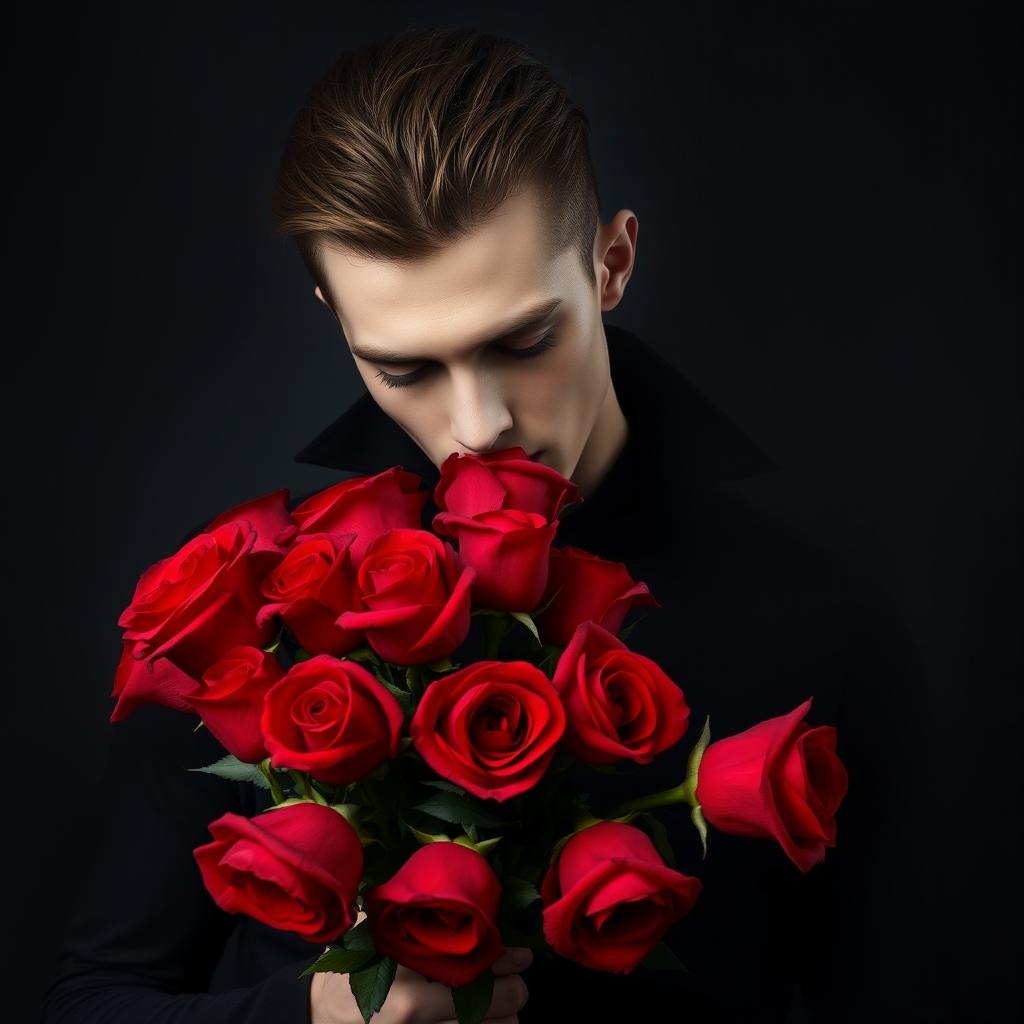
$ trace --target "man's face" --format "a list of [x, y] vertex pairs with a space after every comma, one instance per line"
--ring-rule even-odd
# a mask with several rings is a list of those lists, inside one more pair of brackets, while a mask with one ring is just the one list
[[[439, 467], [452, 452], [479, 453], [515, 446], [571, 478], [608, 394], [610, 375], [598, 289], [588, 282], [573, 246], [548, 260], [543, 213], [527, 193], [510, 197], [490, 221], [428, 259], [405, 263], [360, 258], [350, 252], [329, 251], [324, 254], [325, 273], [338, 307], [338, 317], [359, 372], [375, 401]], [[527, 314], [531, 323], [513, 335], [505, 332]]]

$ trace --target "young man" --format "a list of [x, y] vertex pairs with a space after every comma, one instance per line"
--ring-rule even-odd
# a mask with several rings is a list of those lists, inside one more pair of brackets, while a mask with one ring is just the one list
[[[635, 263], [638, 220], [628, 208], [601, 224], [584, 117], [539, 63], [513, 43], [478, 32], [407, 33], [345, 56], [310, 93], [293, 127], [273, 197], [278, 229], [295, 238], [320, 299], [336, 318], [368, 392], [297, 454], [297, 461], [368, 475], [400, 463], [432, 486], [449, 454], [518, 447], [577, 482], [585, 501], [565, 514], [555, 540], [622, 563], [658, 600], [631, 635], [631, 646], [658, 662], [685, 693], [695, 725], [677, 749], [633, 776], [589, 776], [595, 795], [608, 801], [677, 784], [705, 715], [711, 714], [713, 740], [786, 712], [813, 694], [812, 722], [837, 724], [854, 786], [868, 789], [870, 767], [846, 749], [841, 700], [851, 688], [870, 701], [868, 605], [799, 535], [761, 508], [779, 474], [770, 459], [654, 349], [632, 333], [601, 320], [619, 304]], [[220, 912], [204, 889], [190, 851], [207, 840], [206, 824], [229, 808], [250, 817], [263, 808], [252, 789], [184, 772], [218, 757], [217, 744], [184, 715], [149, 706], [116, 725], [103, 808], [107, 822], [48, 1000], [46, 1021], [166, 1021], [341, 1024], [359, 1019], [344, 975], [297, 976], [319, 951], [293, 936]], [[663, 812], [680, 869], [703, 879], [702, 896], [669, 938], [691, 973], [599, 974], [561, 959], [522, 967], [507, 957], [488, 1021], [652, 1020], [784, 1021], [800, 985], [806, 1002], [826, 1014], [827, 1002], [856, 999], [842, 979], [847, 960], [837, 912], [850, 877], [867, 877], [875, 853], [854, 825], [864, 806], [855, 795], [840, 812], [838, 847], [822, 865], [803, 876], [773, 843], [711, 832], [706, 862], [687, 814], [675, 807]], [[384, 1022], [452, 1020], [447, 991], [402, 968], [379, 1020]]]

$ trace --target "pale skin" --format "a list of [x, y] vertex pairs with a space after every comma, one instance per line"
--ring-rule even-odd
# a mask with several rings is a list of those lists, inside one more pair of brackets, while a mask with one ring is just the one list
[[[585, 500], [592, 493], [626, 444], [629, 429], [611, 379], [602, 314], [619, 304], [634, 266], [638, 223], [635, 213], [625, 208], [596, 229], [592, 250], [596, 286], [587, 279], [573, 246], [548, 259], [544, 215], [529, 191], [511, 196], [486, 223], [429, 258], [410, 262], [370, 260], [339, 249], [324, 253], [325, 273], [337, 308], [335, 312], [357, 368], [374, 400], [439, 467], [452, 452], [480, 453], [518, 446], [575, 482]], [[450, 989], [400, 965], [386, 1001], [374, 1024], [456, 1024]], [[520, 972], [533, 957], [529, 950], [511, 947], [492, 967], [496, 977], [487, 1024], [515, 1024], [529, 993]], [[311, 1024], [362, 1024], [347, 975], [318, 971], [311, 980]], [[557, 300], [559, 307], [523, 332], [496, 340], [511, 319]], [[550, 335], [555, 344], [533, 358], [515, 358]], [[416, 374], [409, 386], [389, 387], [378, 377], [381, 372], [395, 377]], [[315, 296], [331, 308], [317, 286]]]
[[[576, 483], [584, 498], [591, 494], [626, 443], [628, 428], [611, 379], [602, 314], [619, 304], [634, 266], [638, 221], [633, 210], [621, 209], [610, 222], [598, 225], [591, 252], [597, 285], [591, 285], [572, 246], [548, 260], [544, 215], [528, 191], [511, 196], [486, 223], [431, 257], [406, 263], [360, 258], [348, 251], [330, 250], [324, 254], [325, 274], [337, 306], [336, 314], [356, 366], [374, 400], [439, 467], [452, 452], [477, 453], [520, 446]], [[493, 341], [503, 326], [522, 312], [558, 299], [561, 304], [551, 315], [519, 336]], [[420, 378], [405, 386], [389, 387], [379, 378], [380, 371], [395, 377], [414, 373]], [[554, 345], [532, 358], [515, 358], [551, 333]], [[362, 356], [387, 350], [391, 361]], [[328, 305], [318, 286], [315, 296]]]
[[[392, 986], [382, 1007], [371, 1019], [374, 1024], [457, 1024], [450, 988], [399, 964]], [[508, 947], [505, 953], [492, 967], [495, 978], [492, 1000], [485, 1021], [489, 1024], [518, 1024], [518, 1012], [528, 1000], [527, 986], [519, 974], [532, 960], [531, 950], [520, 947]], [[312, 976], [310, 1000], [312, 1024], [363, 1024], [363, 1019], [351, 990], [348, 975], [331, 972], [317, 972]], [[365, 918], [365, 913], [360, 912], [356, 923]]]

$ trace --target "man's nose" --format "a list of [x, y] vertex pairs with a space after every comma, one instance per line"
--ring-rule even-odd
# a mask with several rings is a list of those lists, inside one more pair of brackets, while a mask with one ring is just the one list
[[468, 452], [479, 453], [491, 450], [501, 435], [507, 432], [513, 423], [511, 415], [495, 381], [482, 374], [469, 372], [453, 375], [452, 401], [453, 405], [450, 415], [453, 440]]

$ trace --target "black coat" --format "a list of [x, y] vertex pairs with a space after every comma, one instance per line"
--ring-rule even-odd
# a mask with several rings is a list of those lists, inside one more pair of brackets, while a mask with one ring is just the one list
[[[627, 445], [592, 496], [565, 516], [555, 539], [625, 563], [634, 579], [645, 581], [663, 607], [645, 608], [628, 644], [658, 662], [682, 688], [691, 709], [690, 729], [679, 745], [629, 780], [639, 793], [681, 782], [686, 756], [709, 713], [713, 741], [785, 712], [813, 695], [809, 723], [838, 725], [838, 751], [850, 774], [850, 791], [837, 816], [837, 847], [804, 876], [775, 843], [709, 831], [706, 861], [685, 807], [662, 810], [681, 871], [700, 876], [705, 886], [692, 912], [669, 932], [669, 941], [692, 974], [639, 970], [628, 976], [599, 974], [560, 959], [549, 965], [540, 958], [523, 974], [531, 994], [520, 1021], [734, 1020], [785, 1021], [796, 998], [819, 1020], [881, 1020], [869, 976], [876, 935], [908, 850], [893, 843], [902, 796], [912, 788], [911, 765], [899, 761], [899, 733], [910, 722], [899, 629], [872, 586], [833, 549], [816, 544], [782, 512], [793, 482], [758, 446], [651, 347], [623, 328], [606, 325], [613, 381], [630, 430]], [[103, 788], [90, 796], [98, 815], [89, 868], [83, 875], [46, 1004], [45, 1021], [168, 1022], [275, 1024], [309, 1021], [309, 978], [297, 979], [323, 948], [217, 908], [203, 885], [191, 851], [210, 839], [206, 825], [229, 809], [251, 817], [270, 803], [265, 791], [184, 769], [209, 764], [224, 753], [206, 729], [193, 734], [194, 717], [145, 705], [114, 728]], [[433, 487], [438, 471], [410, 438], [366, 394], [299, 453], [295, 461], [372, 474], [399, 463]], [[592, 777], [594, 792], [612, 797], [619, 778]], [[184, 538], [200, 531], [219, 508]]]

